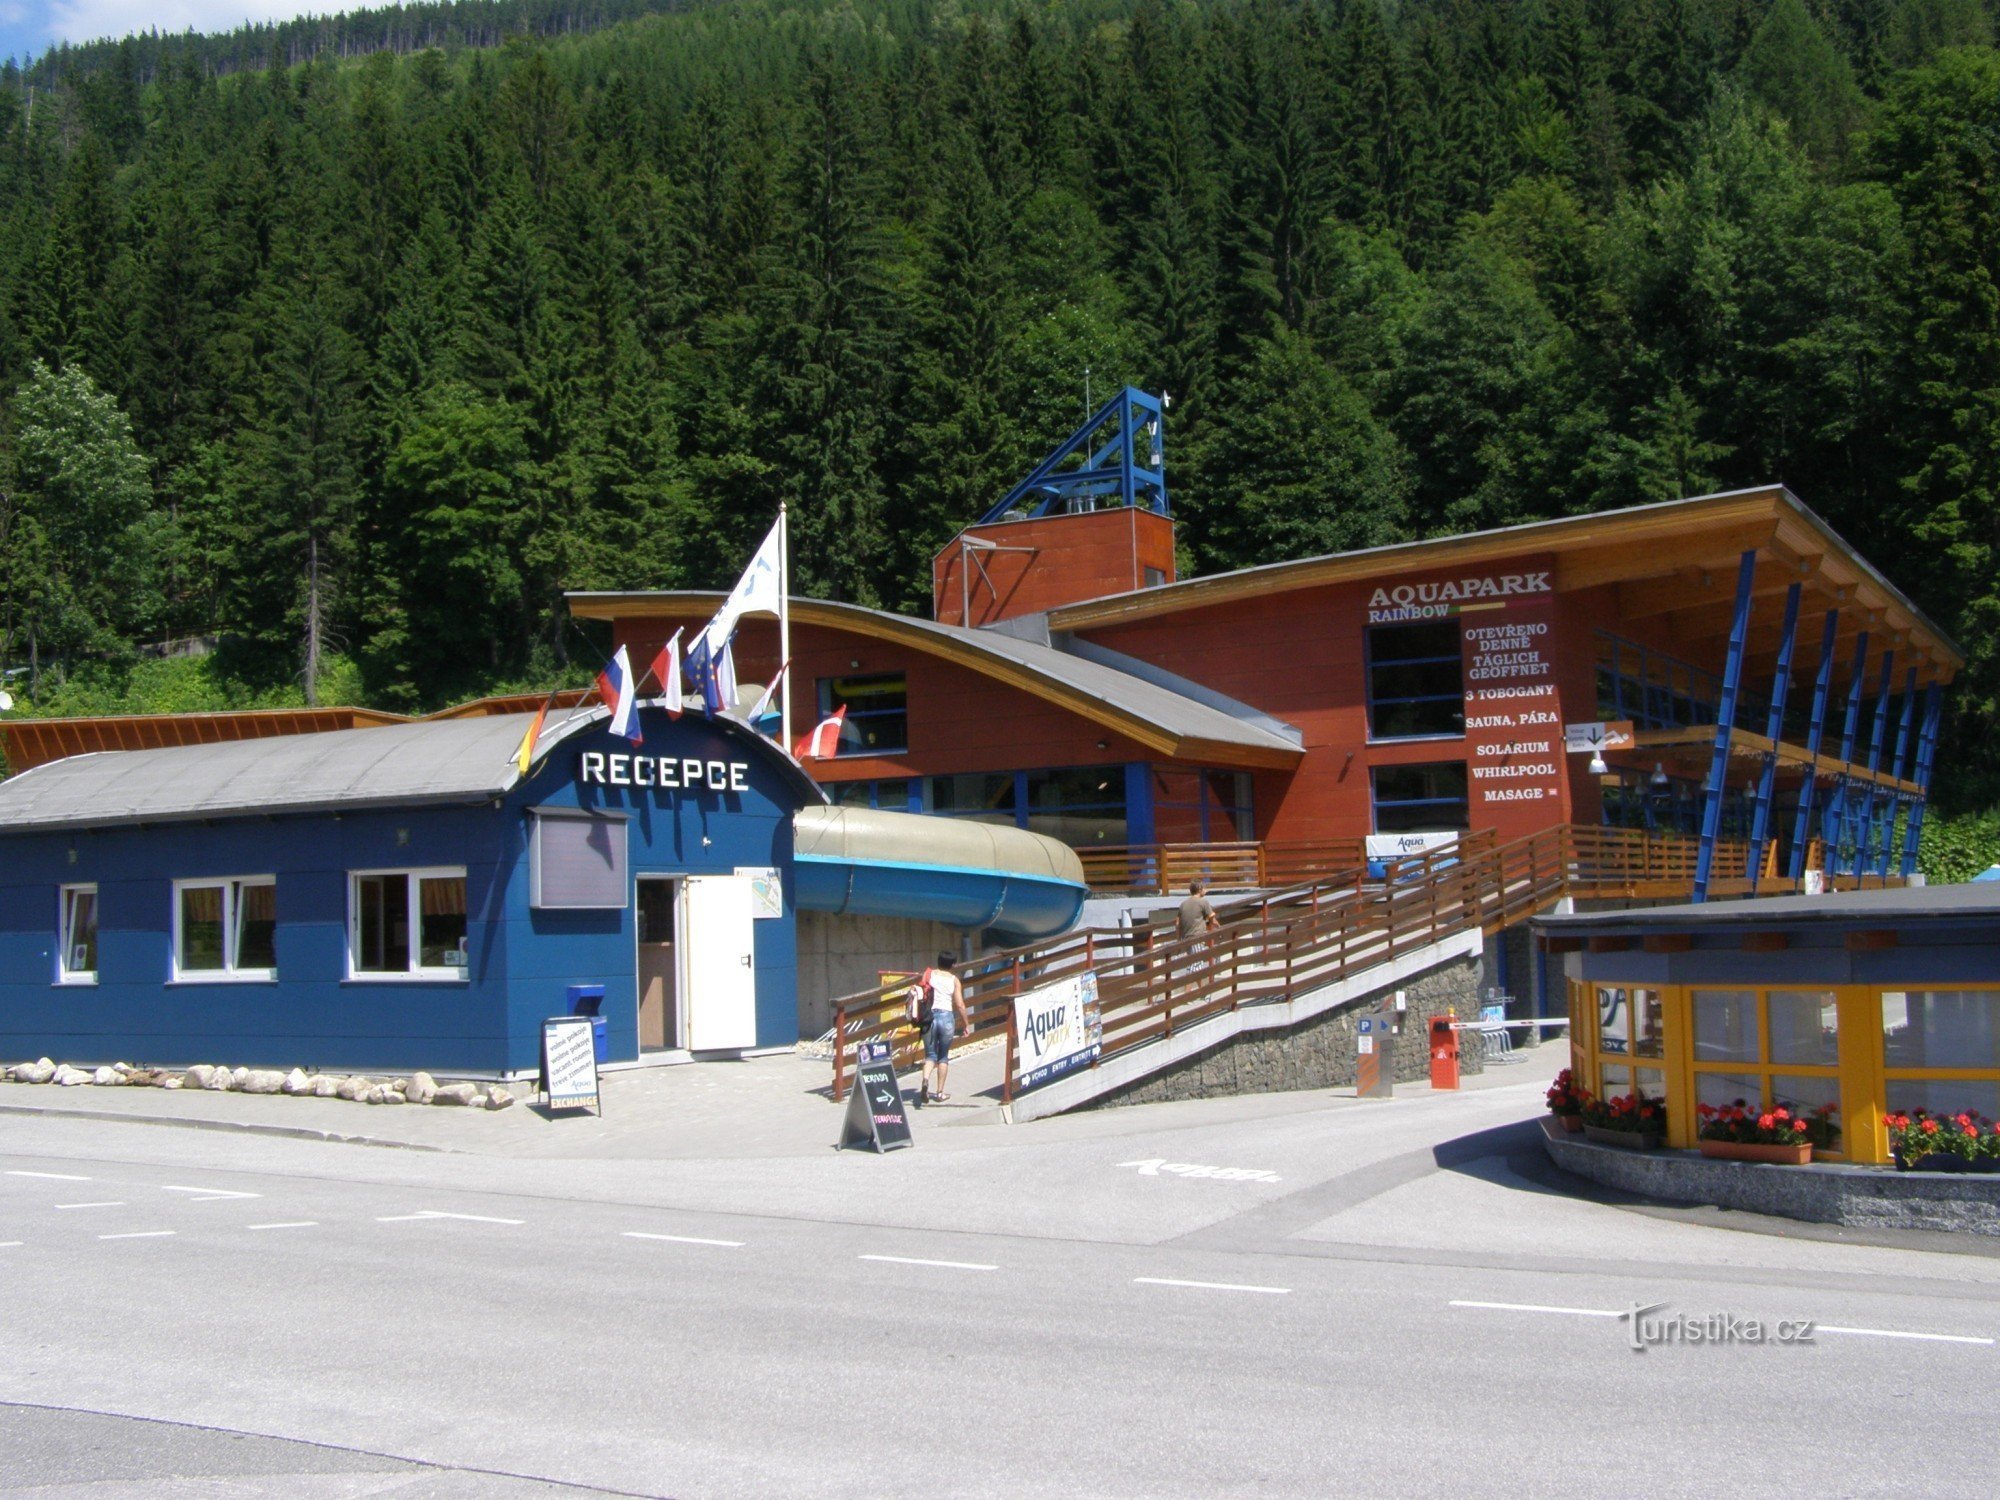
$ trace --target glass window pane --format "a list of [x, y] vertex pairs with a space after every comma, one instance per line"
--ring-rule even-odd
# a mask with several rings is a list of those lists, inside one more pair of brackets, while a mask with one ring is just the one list
[[235, 968], [253, 970], [275, 970], [275, 885], [266, 883], [252, 883], [239, 886], [236, 914], [237, 938]]
[[1661, 992], [1652, 989], [1636, 988], [1631, 991], [1631, 1009], [1633, 1028], [1633, 1055], [1657, 1058], [1664, 1056], [1663, 1045], [1664, 1024]]
[[1623, 987], [1597, 986], [1599, 1052], [1606, 1054], [1629, 1054], [1632, 1034], [1631, 996]]
[[818, 694], [822, 718], [843, 707], [846, 711], [839, 737], [838, 755], [849, 756], [898, 752], [908, 749], [906, 677], [901, 673], [819, 679]]
[[971, 816], [982, 820], [1012, 825], [1015, 821], [1015, 778], [1011, 775], [962, 774], [932, 778], [932, 809], [937, 813], [959, 816]]
[[224, 969], [223, 911], [225, 890], [221, 885], [186, 886], [181, 889], [181, 924], [178, 966], [182, 972], [217, 971]]
[[402, 874], [362, 876], [356, 882], [358, 951], [355, 960], [356, 972], [395, 973], [408, 972], [408, 878]]
[[1601, 1081], [1600, 1094], [1606, 1098], [1616, 1097], [1630, 1092], [1632, 1073], [1630, 1068], [1616, 1065], [1605, 1065], [1601, 1070]]
[[1766, 997], [1772, 1062], [1779, 1064], [1815, 1066], [1837, 1065], [1837, 1028], [1835, 995], [1830, 991], [1770, 991]]
[[461, 967], [466, 929], [466, 879], [462, 876], [444, 877], [425, 877], [420, 880], [421, 933], [420, 962], [424, 968]]
[[1747, 1107], [1761, 1110], [1765, 1104], [1761, 1075], [1702, 1071], [1696, 1073], [1696, 1103], [1722, 1107], [1740, 1102]]
[[1746, 990], [1696, 990], [1692, 992], [1694, 1020], [1695, 1061], [1760, 1061], [1755, 992]]
[[1809, 1111], [1825, 1104], [1840, 1105], [1839, 1081], [1838, 1077], [1827, 1077], [1772, 1074], [1769, 1087], [1770, 1101], [1773, 1105], [1785, 1105], [1796, 1112]]
[[1888, 1111], [1910, 1113], [1921, 1109], [1933, 1115], [1947, 1117], [1970, 1110], [1987, 1120], [2000, 1119], [2000, 1080], [1931, 1080], [1889, 1079], [1885, 1085]]
[[1889, 1068], [2000, 1068], [2000, 991], [1941, 990], [1921, 992], [1884, 992], [1883, 1007], [1885, 1062]]
[[1646, 1068], [1636, 1068], [1633, 1074], [1635, 1092], [1648, 1099], [1661, 1100], [1665, 1098], [1664, 1074], [1661, 1070]]
[[75, 976], [95, 975], [97, 967], [97, 892], [93, 889], [72, 889], [65, 892], [64, 932], [64, 973]]

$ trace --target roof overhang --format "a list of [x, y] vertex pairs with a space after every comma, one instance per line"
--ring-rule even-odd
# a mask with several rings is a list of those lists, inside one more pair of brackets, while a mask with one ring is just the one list
[[[1683, 638], [1726, 637], [1732, 620], [1737, 562], [1743, 552], [1756, 552], [1759, 596], [1781, 595], [1794, 581], [1802, 584], [1802, 621], [1816, 609], [1840, 611], [1841, 654], [1864, 629], [1875, 646], [1894, 646], [1904, 667], [1922, 662], [1926, 680], [1948, 682], [1965, 663], [1964, 653], [1944, 632], [1824, 521], [1781, 485], [1755, 488], [1256, 567], [1060, 607], [1050, 612], [1051, 630], [1082, 631], [1309, 588], [1382, 579], [1392, 575], [1482, 566], [1525, 556], [1552, 558], [1558, 593], [1615, 584], [1623, 611], [1668, 615]], [[1766, 619], [1753, 626], [1752, 656], [1774, 656], [1776, 627]]]
[[[1246, 769], [1291, 769], [1299, 763], [1304, 751], [1267, 735], [1271, 743], [1244, 742], [1182, 733], [1105, 699], [1052, 670], [1041, 670], [982, 642], [979, 633], [837, 602], [795, 597], [790, 602], [791, 623], [818, 626], [891, 643], [958, 665], [1062, 708], [1134, 742], [1161, 756]], [[690, 620], [711, 616], [724, 598], [719, 592], [573, 592], [566, 595], [574, 617], [609, 621], [637, 619]]]

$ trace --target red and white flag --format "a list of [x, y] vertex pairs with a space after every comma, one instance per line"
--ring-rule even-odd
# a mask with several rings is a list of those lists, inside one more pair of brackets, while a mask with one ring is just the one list
[[678, 719], [682, 712], [682, 677], [680, 659], [681, 630], [677, 630], [672, 638], [663, 646], [651, 665], [650, 671], [657, 681], [670, 718]]
[[808, 734], [800, 739], [794, 750], [794, 759], [832, 758], [836, 755], [846, 710], [844, 703], [831, 715], [824, 719]]

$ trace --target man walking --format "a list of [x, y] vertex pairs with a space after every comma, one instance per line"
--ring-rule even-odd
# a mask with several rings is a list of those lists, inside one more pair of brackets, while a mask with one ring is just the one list
[[1208, 936], [1220, 929], [1221, 923], [1215, 910], [1205, 896], [1206, 881], [1198, 876], [1190, 881], [1188, 895], [1179, 906], [1177, 914], [1177, 936], [1188, 952], [1186, 973], [1197, 984], [1208, 966]]

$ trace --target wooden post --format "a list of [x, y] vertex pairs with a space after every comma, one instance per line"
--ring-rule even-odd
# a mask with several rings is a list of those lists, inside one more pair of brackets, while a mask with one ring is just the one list
[[845, 1098], [844, 1073], [844, 1054], [846, 1034], [846, 1010], [844, 1004], [836, 1005], [834, 1035], [833, 1070], [833, 1100], [838, 1103]]

